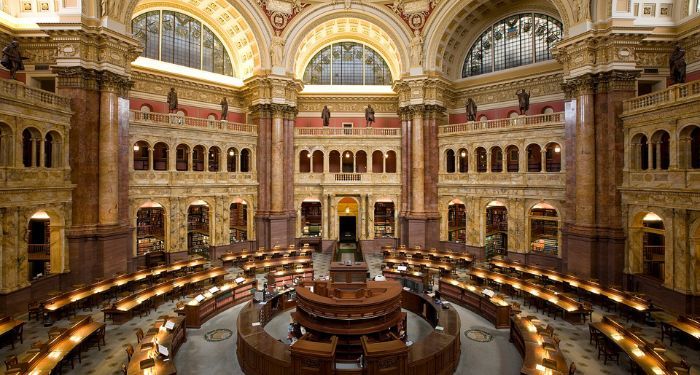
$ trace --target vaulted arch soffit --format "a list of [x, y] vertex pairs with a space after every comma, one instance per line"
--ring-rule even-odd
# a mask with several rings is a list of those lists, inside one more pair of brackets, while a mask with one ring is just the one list
[[286, 69], [300, 79], [303, 75], [305, 67], [314, 55], [320, 50], [331, 43], [339, 41], [357, 41], [368, 45], [381, 55], [389, 66], [393, 79], [398, 80], [403, 74], [408, 72], [408, 52], [407, 48], [410, 44], [410, 30], [402, 21], [386, 10], [367, 5], [348, 10], [338, 5], [328, 4], [308, 9], [297, 18], [292, 20], [282, 36], [286, 41], [284, 52]]
[[237, 78], [245, 79], [250, 77], [262, 66], [269, 66], [269, 54], [260, 52], [267, 50], [271, 37], [269, 28], [265, 26], [267, 21], [257, 7], [247, 1], [229, 0], [213, 0], [205, 2], [194, 0], [166, 1], [160, 0], [131, 0], [116, 3], [110, 11], [112, 15], [126, 26], [126, 31], [131, 32], [131, 19], [144, 12], [154, 9], [172, 9], [192, 16], [202, 21], [214, 31], [225, 45], [233, 62], [235, 74]]
[[427, 22], [424, 33], [425, 37], [424, 60], [423, 65], [425, 70], [439, 72], [452, 79], [460, 79], [462, 66], [466, 55], [474, 40], [491, 24], [511, 14], [522, 12], [540, 12], [556, 17], [563, 22], [565, 36], [572, 23], [573, 16], [570, 1], [566, 0], [537, 0], [533, 1], [513, 0], [459, 0], [457, 1], [441, 1]]

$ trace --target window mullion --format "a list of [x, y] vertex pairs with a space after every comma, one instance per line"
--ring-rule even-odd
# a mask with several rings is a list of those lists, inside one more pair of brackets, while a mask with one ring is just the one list
[[164, 35], [162, 28], [163, 24], [163, 12], [161, 9], [159, 12], [159, 25], [158, 32], [159, 30], [158, 37], [158, 58], [161, 62], [162, 60], [162, 39]]

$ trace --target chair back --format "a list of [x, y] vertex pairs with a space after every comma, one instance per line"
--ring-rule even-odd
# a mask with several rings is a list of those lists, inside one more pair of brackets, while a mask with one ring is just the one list
[[144, 336], [144, 333], [142, 329], [141, 328], [137, 328], [136, 331], [137, 342], [139, 343], [143, 340]]
[[4, 362], [7, 370], [9, 370], [13, 367], [17, 366], [18, 364], [18, 359], [16, 355], [11, 355], [7, 357], [6, 358]]
[[127, 354], [128, 359], [131, 360], [131, 358], [134, 353], [134, 348], [131, 344], [128, 344], [124, 345], [125, 350]]
[[572, 362], [569, 367], [568, 375], [574, 375], [576, 372], [576, 366], [574, 362]]

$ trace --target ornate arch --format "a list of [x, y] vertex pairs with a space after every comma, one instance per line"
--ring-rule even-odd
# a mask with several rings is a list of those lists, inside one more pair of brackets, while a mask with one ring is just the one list
[[574, 15], [570, 2], [562, 0], [539, 0], [525, 5], [517, 0], [508, 0], [505, 5], [487, 0], [458, 0], [456, 1], [444, 1], [439, 4], [426, 24], [425, 33], [425, 41], [426, 45], [423, 65], [425, 70], [441, 72], [451, 78], [461, 78], [461, 68], [464, 58], [473, 40], [489, 22], [495, 21], [504, 14], [519, 11], [535, 11], [557, 16], [562, 21], [565, 35], [568, 31], [569, 27], [574, 24]]
[[401, 75], [408, 71], [408, 52], [407, 47], [410, 43], [410, 33], [406, 26], [385, 10], [369, 6], [365, 6], [357, 10], [353, 9], [347, 10], [332, 4], [327, 4], [313, 9], [301, 17], [296, 17], [287, 28], [282, 36], [287, 42], [284, 49], [285, 60], [284, 64], [288, 72], [293, 72], [296, 77], [301, 77], [308, 62], [320, 49], [335, 41], [357, 41], [367, 44], [382, 56], [389, 66], [394, 80], [400, 79]]

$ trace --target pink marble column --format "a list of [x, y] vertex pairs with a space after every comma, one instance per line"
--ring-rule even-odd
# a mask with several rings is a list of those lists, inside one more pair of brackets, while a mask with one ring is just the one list
[[285, 199], [284, 192], [284, 109], [280, 106], [274, 106], [273, 109], [271, 137], [271, 153], [270, 157], [271, 161], [270, 186], [271, 206], [271, 211], [275, 213], [283, 212]]
[[110, 87], [104, 87], [100, 94], [100, 123], [98, 157], [99, 161], [98, 189], [99, 221], [100, 225], [113, 225], [118, 223], [118, 151], [119, 146], [118, 131], [119, 126], [118, 117], [118, 95], [115, 89]]
[[423, 214], [425, 210], [424, 207], [424, 147], [423, 108], [418, 106], [413, 110], [411, 146], [411, 157], [412, 171], [411, 186], [412, 190], [411, 195], [412, 200], [411, 211], [414, 214]]
[[593, 86], [592, 80], [581, 82], [576, 102], [576, 124], [575, 163], [576, 189], [575, 187], [576, 205], [575, 221], [579, 225], [593, 225], [595, 220], [595, 159], [596, 153]]

